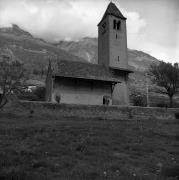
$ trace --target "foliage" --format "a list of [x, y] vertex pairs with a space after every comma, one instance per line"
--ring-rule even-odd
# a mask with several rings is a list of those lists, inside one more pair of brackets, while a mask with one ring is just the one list
[[173, 65], [170, 63], [161, 62], [159, 65], [156, 65], [152, 64], [149, 70], [149, 72], [152, 76], [152, 79], [154, 83], [161, 87], [163, 87], [163, 89], [161, 89], [157, 92], [164, 94], [166, 94], [169, 96], [170, 100], [170, 107], [174, 106], [173, 105], [173, 96], [178, 92], [179, 84], [179, 68], [178, 63], [176, 63]]
[[33, 92], [33, 94], [38, 98], [35, 100], [40, 101], [45, 101], [45, 87], [37, 87]]
[[33, 101], [37, 101], [37, 99], [39, 99], [34, 93], [30, 92], [22, 92], [22, 93], [18, 95], [18, 98], [21, 100]]
[[165, 102], [161, 102], [157, 104], [157, 107], [166, 108], [168, 107], [167, 103]]
[[0, 52], [0, 95], [0, 108], [2, 108], [8, 102], [8, 98], [12, 95], [14, 95], [20, 92], [22, 88], [22, 84], [24, 76], [23, 67], [22, 63], [21, 63], [16, 59], [14, 57], [7, 49], [5, 52]]
[[56, 102], [59, 104], [61, 100], [61, 95], [59, 94], [58, 93], [55, 97]]
[[147, 106], [147, 104], [146, 95], [140, 91], [134, 90], [131, 95], [131, 99], [134, 106], [143, 106], [143, 107]]

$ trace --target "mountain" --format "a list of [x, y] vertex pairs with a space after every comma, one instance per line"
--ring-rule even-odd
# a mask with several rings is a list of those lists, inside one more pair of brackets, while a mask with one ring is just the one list
[[55, 46], [41, 39], [33, 37], [30, 33], [25, 31], [18, 26], [16, 25], [11, 26], [13, 27], [4, 28], [0, 28], [0, 50], [5, 48], [12, 52], [16, 58], [20, 59], [24, 64], [25, 67], [29, 70], [36, 73], [37, 74], [44, 70], [48, 64], [48, 58], [46, 58], [50, 55], [55, 57], [59, 60], [62, 59], [67, 60], [80, 61], [84, 61], [84, 59], [83, 59], [58, 48]]
[[[93, 38], [85, 37], [78, 41], [61, 41], [57, 43], [52, 44], [41, 39], [33, 37], [29, 32], [25, 31], [16, 25], [12, 25], [12, 27], [4, 28], [0, 28], [0, 49], [5, 47], [11, 50], [13, 54], [24, 62], [25, 66], [31, 69], [35, 69], [35, 71], [42, 69], [46, 66], [48, 62], [47, 57], [50, 55], [57, 57], [58, 60], [63, 59], [63, 60], [82, 61], [87, 61], [93, 63], [98, 63], [98, 38]], [[144, 52], [135, 50], [129, 50], [128, 51], [129, 65], [133, 70], [138, 72], [142, 72], [146, 71], [149, 67], [151, 63], [160, 63], [157, 59]]]
[[33, 38], [33, 37], [29, 32], [25, 31], [20, 28], [15, 24], [13, 24], [12, 27], [10, 27], [0, 28], [0, 33], [3, 34], [3, 33], [6, 34], [13, 36], [13, 35], [16, 36], [20, 36], [25, 38], [26, 37]]
[[[81, 61], [87, 61], [93, 63], [98, 63], [98, 42], [97, 38], [93, 38], [85, 37], [78, 41], [61, 41], [57, 43], [49, 43], [42, 39], [37, 38], [32, 36], [29, 32], [25, 31], [16, 25], [11, 26], [13, 27], [4, 28], [0, 28], [0, 52], [2, 52], [5, 48], [9, 55], [10, 54], [14, 57], [21, 60], [24, 64], [25, 68], [30, 71], [30, 74], [32, 74], [31, 79], [37, 80], [44, 81], [46, 73], [48, 62], [49, 56], [55, 57], [58, 61], [62, 59], [64, 60]], [[129, 86], [132, 93], [134, 89], [138, 89], [146, 94], [146, 82], [145, 71], [149, 69], [150, 64], [154, 63], [158, 64], [160, 61], [153, 57], [148, 54], [141, 51], [133, 50], [128, 49], [128, 53], [129, 63], [130, 68], [134, 70], [134, 73], [130, 74], [129, 79]], [[152, 84], [149, 80], [149, 89], [153, 88]], [[156, 98], [156, 94], [155, 96], [154, 100]], [[163, 97], [159, 99], [163, 99]]]
[[[75, 55], [87, 60], [89, 62], [93, 63], [97, 63], [98, 61], [98, 40], [97, 38], [93, 38], [85, 37], [78, 41], [61, 41], [57, 43], [54, 43], [54, 45], [60, 49], [66, 50], [67, 51]], [[135, 71], [146, 71], [152, 63], [160, 63], [158, 62], [160, 61], [153, 57], [148, 54], [141, 51], [134, 50], [128, 49], [128, 54], [129, 66]]]
[[54, 43], [55, 46], [59, 48], [67, 51], [88, 61], [89, 62], [93, 63], [97, 63], [97, 59], [98, 57], [97, 52], [98, 54], [97, 45], [97, 38], [91, 38], [85, 37], [87, 38], [82, 38], [81, 40], [77, 41], [61, 41], [57, 43]]

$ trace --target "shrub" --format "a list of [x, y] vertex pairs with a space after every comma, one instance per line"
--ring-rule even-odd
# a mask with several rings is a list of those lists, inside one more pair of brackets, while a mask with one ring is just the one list
[[131, 95], [132, 102], [134, 106], [147, 106], [146, 97], [146, 95], [141, 93], [142, 92], [133, 92]]
[[27, 94], [22, 94], [17, 97], [21, 100], [33, 101], [37, 101], [38, 97], [32, 93], [25, 93]]
[[55, 98], [56, 102], [59, 104], [61, 99], [61, 95], [56, 95]]
[[38, 87], [32, 92], [36, 97], [37, 95], [37, 101], [45, 101], [45, 87]]
[[158, 107], [164, 108], [168, 108], [168, 104], [164, 102], [161, 102], [156, 105]]

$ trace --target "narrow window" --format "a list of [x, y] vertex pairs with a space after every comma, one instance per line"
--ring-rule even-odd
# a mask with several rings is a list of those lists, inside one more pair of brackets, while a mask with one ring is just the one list
[[117, 24], [115, 19], [114, 21], [113, 19], [113, 29], [116, 29], [116, 24]]
[[121, 22], [119, 20], [117, 23], [117, 30], [120, 30], [121, 28]]
[[116, 35], [116, 40], [118, 37], [116, 33]]
[[118, 63], [119, 61], [119, 55], [118, 57]]

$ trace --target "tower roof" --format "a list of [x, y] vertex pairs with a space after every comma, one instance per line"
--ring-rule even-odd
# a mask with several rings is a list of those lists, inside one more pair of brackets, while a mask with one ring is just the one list
[[107, 15], [112, 15], [119, 18], [126, 19], [117, 7], [113, 2], [110, 2], [104, 14], [102, 19], [99, 24], [100, 24]]

